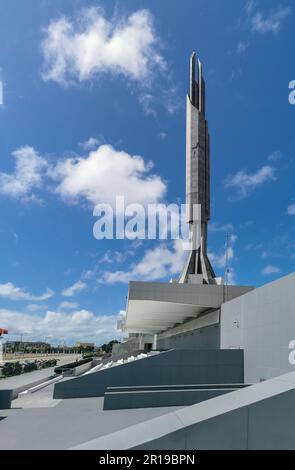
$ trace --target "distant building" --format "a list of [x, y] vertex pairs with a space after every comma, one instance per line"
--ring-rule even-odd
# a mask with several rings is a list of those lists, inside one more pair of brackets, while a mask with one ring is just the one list
[[95, 343], [79, 342], [77, 342], [75, 347], [81, 349], [89, 349], [93, 350], [95, 347]]
[[35, 352], [47, 350], [51, 348], [50, 344], [46, 342], [40, 342], [20, 341], [7, 341], [5, 344], [5, 353], [22, 351], [29, 352]]

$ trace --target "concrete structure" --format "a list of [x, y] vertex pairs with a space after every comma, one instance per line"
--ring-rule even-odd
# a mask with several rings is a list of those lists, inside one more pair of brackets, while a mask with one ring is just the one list
[[[218, 309], [224, 301], [225, 291], [225, 286], [193, 284], [165, 283], [147, 282], [138, 282], [130, 281], [129, 286], [127, 309], [127, 315], [125, 327], [129, 333], [141, 333], [155, 335], [189, 319], [198, 318], [206, 312]], [[252, 287], [246, 286], [227, 286], [226, 293], [228, 299], [232, 299], [245, 293], [252, 289]]]
[[[188, 260], [177, 283], [130, 282], [126, 318], [123, 327], [131, 337], [121, 345], [115, 345], [113, 358], [107, 363], [98, 364], [94, 370], [72, 379], [61, 377], [59, 381], [13, 401], [11, 409], [0, 411], [0, 449], [71, 449], [76, 450], [95, 449], [161, 449], [295, 449], [295, 437], [293, 430], [295, 419], [295, 313], [295, 273], [257, 289], [246, 286], [226, 286], [217, 280], [207, 257], [207, 226], [210, 215], [209, 133], [205, 113], [205, 88], [201, 65], [192, 54], [190, 66], [190, 91], [187, 100], [187, 182], [188, 222], [190, 227], [191, 243]], [[9, 394], [5, 393], [2, 398], [3, 407], [9, 402]], [[135, 356], [139, 351], [151, 349], [149, 353]], [[196, 214], [193, 209], [194, 204], [201, 210]], [[196, 67], [199, 75], [196, 81]]]
[[179, 282], [188, 282], [204, 284], [215, 284], [218, 282], [207, 255], [207, 228], [210, 217], [210, 140], [207, 121], [205, 117], [205, 84], [202, 73], [202, 66], [199, 60], [196, 60], [196, 55], [194, 51], [190, 59], [190, 86], [186, 101], [186, 189], [187, 221], [189, 225], [190, 241], [190, 248], [188, 258], [180, 277]]
[[294, 400], [295, 396], [295, 371], [282, 376], [190, 406], [171, 411], [171, 413], [128, 427], [128, 432], [124, 430], [114, 432], [74, 447], [75, 450], [124, 449], [163, 450], [169, 449], [180, 450], [237, 449], [241, 450], [260, 449], [295, 449], [295, 436], [293, 431], [295, 416]]
[[294, 350], [295, 346], [295, 273], [291, 274], [226, 303], [221, 307], [220, 338], [221, 349], [238, 348], [244, 350], [245, 378], [247, 382], [257, 382], [278, 376], [287, 372], [294, 370], [295, 360]]
[[[8, 403], [10, 408], [11, 404], [11, 400], [17, 398], [18, 394], [22, 392], [28, 388], [39, 384], [48, 380], [54, 375], [54, 367], [50, 367], [52, 368], [48, 368], [26, 373], [20, 375], [7, 378], [0, 380], [0, 408], [6, 408]], [[10, 396], [10, 402], [7, 401]]]
[[187, 350], [172, 350], [132, 362], [78, 377], [74, 379], [55, 384], [54, 391], [54, 399], [97, 397], [104, 395], [107, 387], [122, 386], [170, 385], [201, 384], [239, 384], [244, 382], [243, 361], [243, 350], [205, 350], [199, 351], [185, 349]]
[[[120, 321], [122, 329], [130, 334], [137, 335], [137, 343], [133, 335], [124, 345], [116, 347], [116, 354], [127, 350], [131, 351], [131, 343], [135, 350], [140, 350], [143, 344], [155, 349], [167, 349], [177, 347], [187, 347], [187, 343], [178, 341], [182, 332], [190, 330], [186, 336], [202, 332], [202, 341], [190, 341], [190, 347], [194, 349], [219, 347], [219, 332], [216, 326], [219, 322], [219, 310], [222, 303], [239, 296], [253, 288], [248, 286], [224, 286], [222, 278], [216, 278], [207, 255], [207, 238], [208, 222], [210, 218], [210, 150], [208, 124], [205, 115], [205, 84], [200, 63], [194, 52], [190, 59], [190, 87], [186, 102], [187, 109], [186, 122], [186, 189], [187, 221], [190, 235], [189, 244], [189, 254], [178, 282], [163, 283], [143, 282], [129, 282], [129, 288], [125, 322]], [[186, 325], [190, 320], [195, 322], [193, 328]]]
[[201, 402], [245, 387], [248, 384], [222, 384], [205, 384], [173, 385], [142, 386], [120, 387], [107, 387], [104, 396], [104, 401], [103, 410], [127, 409], [175, 406], [186, 406]]

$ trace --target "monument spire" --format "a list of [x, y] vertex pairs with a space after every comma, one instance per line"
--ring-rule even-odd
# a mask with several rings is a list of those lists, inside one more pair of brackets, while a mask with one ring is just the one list
[[214, 272], [207, 255], [207, 238], [208, 222], [210, 218], [210, 141], [207, 121], [205, 117], [205, 83], [202, 71], [202, 65], [194, 51], [190, 58], [190, 78], [189, 91], [186, 102], [186, 188], [187, 222], [189, 224], [190, 244], [189, 256], [179, 279], [180, 283], [186, 282], [193, 283], [216, 284], [217, 280]]

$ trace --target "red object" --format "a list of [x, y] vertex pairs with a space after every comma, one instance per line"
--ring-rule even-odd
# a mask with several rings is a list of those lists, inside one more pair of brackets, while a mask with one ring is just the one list
[[4, 334], [8, 334], [8, 330], [4, 328], [0, 328], [0, 336], [2, 336]]

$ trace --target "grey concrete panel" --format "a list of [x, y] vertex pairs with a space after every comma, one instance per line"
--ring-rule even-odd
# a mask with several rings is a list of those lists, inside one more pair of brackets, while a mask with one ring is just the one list
[[247, 293], [222, 305], [221, 312], [221, 348], [244, 348], [245, 366], [245, 381], [250, 382], [259, 382], [294, 370], [295, 365], [289, 363], [289, 356], [292, 350], [289, 346], [290, 342], [295, 339], [295, 317], [294, 313], [295, 297], [295, 273], [278, 280]]
[[83, 449], [128, 449], [132, 448], [153, 449], [174, 449], [177, 442], [182, 442], [182, 449], [251, 449], [255, 448], [266, 449], [295, 449], [295, 436], [293, 432], [295, 389], [295, 371], [261, 383], [190, 406], [182, 408], [165, 415], [128, 428], [128, 432], [117, 432], [86, 443], [76, 448]]
[[[142, 281], [130, 281], [129, 286], [129, 291], [128, 300], [143, 300], [175, 302], [186, 304], [201, 305], [210, 308], [219, 308], [224, 299], [224, 286], [212, 285], [185, 284], [171, 283], [141, 282]], [[247, 286], [227, 286], [227, 298], [230, 300], [253, 290], [253, 287]]]
[[99, 396], [103, 396], [107, 387], [114, 386], [157, 385], [166, 385], [196, 383], [244, 383], [243, 370], [243, 351], [239, 350], [230, 351], [222, 350], [172, 350], [153, 356], [126, 364], [78, 377], [67, 381], [55, 384], [54, 391], [54, 398], [71, 398]]
[[248, 415], [246, 407], [230, 413], [228, 413], [179, 431], [167, 435], [162, 438], [155, 440], [134, 448], [134, 449], [155, 450], [174, 450], [175, 443], [180, 442], [183, 447], [176, 447], [176, 449], [195, 450], [243, 450], [247, 449], [247, 425]]
[[9, 409], [11, 408], [11, 404], [12, 398], [13, 390], [9, 389], [0, 389], [0, 409]]
[[220, 389], [194, 390], [170, 390], [158, 391], [122, 392], [118, 393], [114, 392], [106, 392], [104, 398], [104, 410], [126, 409], [159, 407], [176, 406], [186, 406], [201, 402], [232, 391], [235, 389], [231, 388], [225, 389], [218, 388]]
[[157, 342], [157, 346], [159, 350], [166, 349], [218, 349], [220, 345], [220, 329], [219, 325], [214, 325], [206, 327], [187, 332], [175, 334], [168, 337], [158, 338]]
[[295, 449], [295, 435], [294, 431], [295, 415], [295, 391], [293, 390], [254, 404], [249, 408], [248, 449], [263, 449], [267, 450], [278, 449]]
[[165, 449], [174, 449], [175, 442], [180, 442], [184, 445], [183, 449], [192, 450], [228, 450], [295, 450], [295, 444], [294, 426], [295, 414], [294, 404], [295, 398], [295, 391], [293, 390], [279, 395], [217, 417], [187, 428], [185, 430], [177, 431], [164, 437], [135, 448], [148, 450]]

